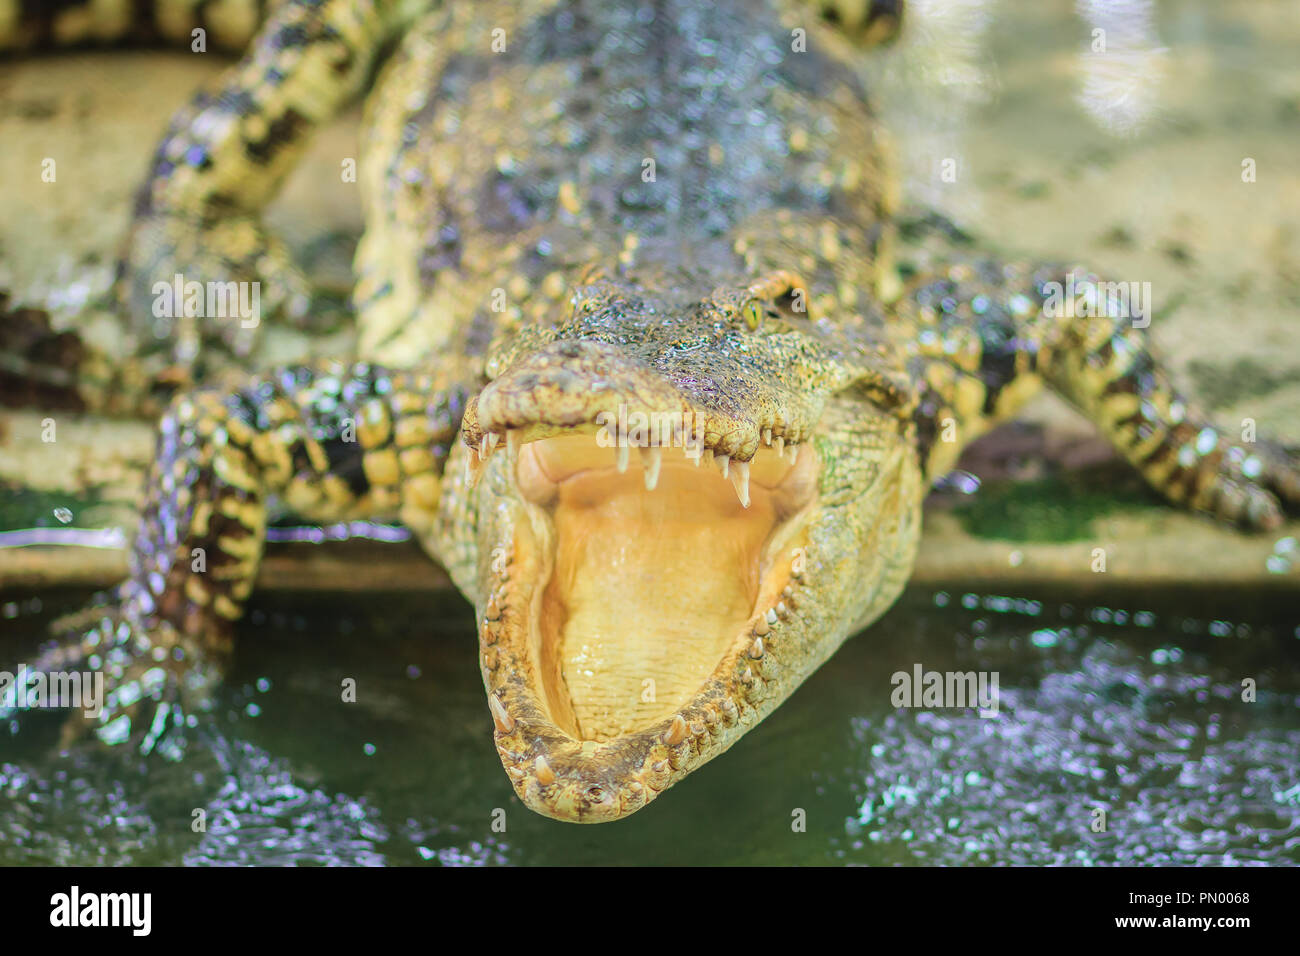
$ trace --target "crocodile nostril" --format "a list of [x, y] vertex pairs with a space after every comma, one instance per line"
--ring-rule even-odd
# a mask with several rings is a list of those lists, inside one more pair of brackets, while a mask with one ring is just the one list
[[591, 803], [598, 803], [604, 801], [606, 791], [601, 785], [595, 785], [588, 788], [585, 792], [585, 796]]

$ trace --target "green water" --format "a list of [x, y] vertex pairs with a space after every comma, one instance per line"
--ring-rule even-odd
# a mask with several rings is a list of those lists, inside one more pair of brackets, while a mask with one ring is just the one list
[[[1294, 599], [1188, 595], [1120, 604], [1051, 596], [1001, 596], [954, 590], [910, 593], [876, 627], [851, 641], [774, 715], [725, 753], [626, 821], [592, 827], [556, 823], [519, 804], [497, 759], [476, 660], [472, 615], [454, 596], [323, 602], [318, 595], [261, 604], [244, 625], [235, 666], [214, 713], [187, 735], [188, 753], [179, 762], [87, 747], [62, 756], [52, 750], [56, 726], [48, 717], [0, 740], [0, 863], [237, 864], [1150, 864], [1300, 864], [1300, 619]], [[926, 669], [998, 672], [999, 714], [986, 720], [972, 710], [907, 710], [891, 706], [891, 674]], [[37, 614], [29, 600], [8, 608], [6, 652], [31, 653], [52, 610], [77, 604], [46, 598]], [[357, 703], [340, 702], [340, 681], [357, 680]], [[1257, 701], [1241, 701], [1242, 679], [1257, 682]], [[191, 832], [195, 809], [206, 811], [207, 833]], [[1106, 832], [1091, 830], [1098, 807], [1106, 811]]]

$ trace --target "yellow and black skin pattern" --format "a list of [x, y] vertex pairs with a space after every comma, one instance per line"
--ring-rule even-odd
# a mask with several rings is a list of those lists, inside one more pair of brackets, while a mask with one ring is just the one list
[[0, 53], [76, 47], [150, 45], [190, 46], [196, 29], [204, 30], [205, 47], [210, 37], [211, 48], [236, 53], [244, 48], [272, 5], [265, 0], [3, 0], [0, 4]]
[[[173, 275], [260, 282], [267, 318], [311, 325], [314, 293], [259, 217], [315, 128], [359, 95], [367, 103], [359, 177], [366, 219], [352, 293], [361, 351], [343, 361], [243, 375], [239, 384], [184, 386], [163, 412], [128, 582], [39, 666], [99, 658], [116, 690], [104, 721], [126, 715], [151, 733], [215, 681], [256, 575], [272, 497], [311, 521], [375, 515], [407, 522], [477, 608], [482, 669], [500, 756], [525, 804], [560, 820], [603, 821], [631, 813], [754, 727], [841, 644], [891, 605], [911, 571], [925, 489], [953, 466], [960, 450], [1046, 384], [1082, 410], [1158, 491], [1176, 503], [1249, 530], [1273, 529], [1300, 501], [1297, 461], [1272, 443], [1237, 443], [1177, 394], [1133, 318], [1050, 308], [1052, 283], [1085, 285], [1085, 266], [998, 262], [962, 249], [905, 279], [893, 266], [897, 202], [888, 141], [853, 62], [899, 29], [901, 1], [806, 5], [768, 0], [531, 0], [440, 4], [410, 0], [288, 0], [249, 7], [260, 24], [241, 58], [172, 119], [140, 191], [116, 289], [124, 317], [149, 317], [152, 284]], [[495, 447], [585, 427], [616, 404], [683, 413], [702, 428], [710, 457], [736, 480], [763, 449], [814, 451], [820, 467], [801, 565], [771, 611], [756, 613], [744, 653], [693, 702], [646, 733], [611, 742], [573, 741], [558, 732], [530, 695], [530, 664], [512, 635], [529, 600], [529, 556], [513, 549], [515, 492]], [[130, 7], [148, 37], [181, 39], [219, 15], [233, 25], [239, 0], [104, 4], [0, 0], [8, 49], [131, 37], [131, 17], [96, 26], [94, 17]], [[246, 355], [258, 330], [206, 320], [180, 321], [161, 338], [169, 363], [200, 379], [204, 354]]]

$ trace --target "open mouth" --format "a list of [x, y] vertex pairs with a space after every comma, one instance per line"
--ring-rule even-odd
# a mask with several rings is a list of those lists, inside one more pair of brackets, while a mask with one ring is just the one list
[[[492, 641], [491, 664], [506, 656], [513, 666], [487, 674], [499, 739], [504, 726], [517, 731], [516, 718], [532, 724], [526, 754], [501, 752], [509, 773], [516, 762], [536, 787], [555, 783], [564, 752], [585, 756], [592, 771], [599, 752], [652, 757], [656, 745], [676, 746], [699, 731], [692, 756], [707, 759], [731, 743], [721, 731], [735, 722], [732, 685], [746, 678], [752, 684], [778, 609], [790, 614], [801, 565], [797, 558], [816, 498], [818, 457], [810, 444], [785, 446], [768, 434], [750, 461], [734, 461], [700, 447], [603, 447], [589, 430], [512, 429], [505, 442], [486, 436], [470, 464], [473, 473], [495, 446], [505, 446], [516, 516], [499, 546], [513, 557], [489, 601], [485, 641]], [[593, 792], [617, 790], [633, 781], [594, 773]], [[570, 806], [542, 800], [541, 812], [572, 819], [581, 816]]]

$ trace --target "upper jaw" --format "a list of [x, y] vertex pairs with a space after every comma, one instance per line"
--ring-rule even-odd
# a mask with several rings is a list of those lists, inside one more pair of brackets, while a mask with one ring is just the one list
[[[518, 795], [531, 810], [569, 822], [601, 822], [626, 816], [730, 745], [783, 699], [803, 675], [781, 661], [796, 662], [795, 644], [808, 638], [801, 627], [800, 605], [806, 601], [803, 549], [816, 506], [819, 460], [811, 443], [789, 446], [765, 429], [756, 429], [755, 452], [733, 456], [706, 442], [702, 459], [713, 456], [713, 468], [694, 470], [679, 448], [652, 447], [626, 461], [617, 448], [608, 452], [615, 465], [626, 463], [629, 479], [640, 466], [645, 487], [672, 494], [673, 483], [695, 481], [687, 475], [708, 475], [714, 486], [700, 493], [717, 495], [720, 475], [726, 472], [734, 489], [733, 511], [769, 509], [776, 518], [764, 547], [752, 605], [734, 632], [714, 636], [723, 648], [711, 670], [669, 709], [649, 722], [595, 739], [577, 730], [572, 714], [561, 714], [564, 683], [554, 651], [544, 646], [543, 607], [559, 551], [547, 482], [557, 485], [573, 477], [547, 463], [542, 439], [595, 433], [595, 423], [522, 422], [501, 431], [488, 428], [502, 421], [490, 400], [467, 418], [463, 431], [472, 479], [485, 479], [480, 489], [480, 657], [499, 754]], [[654, 621], [630, 622], [653, 634]], [[539, 460], [552, 474], [538, 477]], [[588, 475], [580, 463], [572, 474]], [[618, 481], [607, 466], [608, 481]]]
[[563, 340], [540, 349], [518, 361], [468, 402], [461, 424], [463, 442], [484, 454], [511, 435], [521, 443], [576, 430], [597, 430], [602, 414], [621, 422], [634, 413], [671, 418], [680, 430], [696, 437], [709, 456], [749, 463], [763, 447], [781, 450], [806, 441], [814, 433], [829, 393], [816, 387], [793, 388], [775, 381], [711, 372], [675, 370], [671, 376], [625, 354], [620, 348], [601, 341]]

